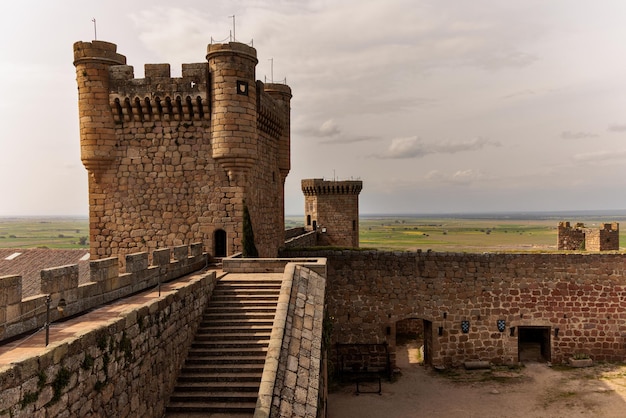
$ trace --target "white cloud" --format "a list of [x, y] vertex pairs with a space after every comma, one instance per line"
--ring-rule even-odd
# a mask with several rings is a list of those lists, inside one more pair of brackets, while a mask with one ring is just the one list
[[589, 132], [581, 131], [564, 131], [559, 135], [563, 139], [569, 140], [580, 139], [593, 138], [599, 136], [597, 135]]
[[576, 154], [573, 157], [574, 160], [580, 162], [598, 164], [610, 164], [621, 161], [626, 159], [626, 150], [618, 150], [616, 151], [604, 150], [592, 152]]
[[608, 131], [613, 132], [622, 132], [626, 131], [626, 124], [613, 124], [609, 126]]
[[380, 155], [380, 158], [389, 159], [420, 158], [430, 154], [454, 154], [460, 152], [480, 150], [488, 146], [500, 146], [499, 142], [480, 137], [465, 141], [455, 142], [448, 141], [439, 143], [426, 143], [417, 137], [410, 137], [406, 138], [399, 138], [393, 139], [388, 149]]
[[435, 170], [431, 171], [423, 178], [428, 181], [440, 184], [461, 185], [466, 186], [486, 178], [479, 170], [469, 169], [459, 170], [451, 174], [442, 173], [441, 171]]

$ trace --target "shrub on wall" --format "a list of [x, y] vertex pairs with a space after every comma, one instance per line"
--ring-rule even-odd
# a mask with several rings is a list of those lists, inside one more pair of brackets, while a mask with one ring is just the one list
[[258, 252], [256, 247], [254, 243], [254, 234], [250, 217], [248, 209], [246, 204], [244, 202], [243, 213], [243, 222], [242, 253], [242, 257], [258, 257]]

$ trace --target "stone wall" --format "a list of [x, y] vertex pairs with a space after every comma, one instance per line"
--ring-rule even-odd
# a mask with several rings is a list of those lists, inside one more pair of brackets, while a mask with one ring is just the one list
[[[22, 278], [18, 276], [0, 277], [0, 341], [41, 327], [46, 323], [47, 297], [50, 296], [50, 320], [54, 322], [61, 317], [74, 315], [112, 301], [155, 286], [161, 283], [180, 277], [203, 268], [207, 262], [207, 254], [202, 252], [202, 243], [197, 243], [190, 246], [179, 246], [172, 249], [167, 248], [156, 250], [152, 253], [152, 265], [148, 253], [126, 254], [125, 273], [119, 273], [119, 260], [115, 257], [90, 261], [90, 283], [78, 284], [78, 265], [73, 265], [47, 269], [41, 272], [41, 294], [22, 298]], [[62, 313], [56, 308], [60, 305], [64, 307]]]
[[324, 313], [324, 297], [326, 281], [324, 277], [303, 266], [296, 266], [285, 327], [285, 331], [274, 390], [271, 417], [289, 417], [295, 416], [311, 418], [324, 417], [325, 395], [325, 390], [321, 367], [323, 362], [322, 349], [322, 340]]
[[255, 80], [256, 50], [238, 42], [208, 45], [207, 63], [183, 64], [182, 77], [171, 77], [169, 64], [146, 64], [144, 78], [134, 78], [133, 67], [126, 65], [126, 57], [117, 53], [116, 45], [100, 41], [75, 43], [74, 54], [78, 87], [81, 136], [81, 158], [89, 173], [90, 241], [92, 259], [102, 258], [202, 241], [207, 252], [217, 256], [231, 255], [241, 250], [243, 206], [248, 205], [256, 243], [262, 257], [275, 257], [284, 240], [284, 181], [289, 171], [290, 111], [291, 90], [287, 85], [264, 84]]
[[291, 238], [285, 241], [283, 248], [288, 248], [286, 249], [295, 248], [308, 248], [317, 246], [317, 240], [319, 233], [318, 231], [311, 231]]
[[619, 224], [615, 222], [613, 223], [608, 223], [602, 224], [602, 227], [598, 229], [587, 229], [585, 235], [585, 247], [587, 251], [615, 251], [619, 250]]
[[600, 228], [588, 228], [582, 223], [578, 223], [573, 227], [567, 222], [560, 222], [558, 226], [558, 243], [557, 248], [560, 250], [575, 250], [598, 251], [619, 251], [619, 223], [615, 222], [602, 224]]
[[155, 417], [162, 416], [177, 375], [193, 337], [215, 283], [215, 272], [191, 277], [184, 286], [129, 310], [102, 327], [92, 330], [77, 338], [50, 345], [44, 354], [3, 367], [0, 371], [0, 415], [15, 417]]
[[[428, 322], [431, 335], [426, 335], [425, 340], [431, 340], [432, 365], [458, 365], [469, 360], [485, 360], [497, 363], [517, 363], [519, 327], [545, 327], [549, 332], [549, 361], [563, 362], [575, 353], [585, 352], [598, 361], [623, 361], [626, 357], [626, 301], [623, 297], [626, 291], [626, 257], [621, 254], [475, 254], [416, 252], [340, 251], [299, 252], [293, 251], [285, 254], [293, 257], [299, 255], [328, 257], [327, 307], [329, 315], [335, 318], [333, 342], [346, 343], [388, 344], [395, 363], [395, 323], [406, 318], [419, 318]], [[504, 332], [498, 329], [498, 321], [504, 321]], [[463, 321], [467, 321], [467, 332], [462, 331]]]
[[317, 238], [318, 245], [323, 246], [359, 247], [359, 213], [358, 196], [362, 189], [362, 181], [329, 181], [321, 179], [305, 179], [300, 182], [305, 198], [305, 229], [309, 231], [316, 230], [320, 232]]
[[578, 222], [573, 228], [570, 224], [570, 222], [559, 222], [557, 238], [557, 250], [585, 250], [585, 239], [584, 224]]

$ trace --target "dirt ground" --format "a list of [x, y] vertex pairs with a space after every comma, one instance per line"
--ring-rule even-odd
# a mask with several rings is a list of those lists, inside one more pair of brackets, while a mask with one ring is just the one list
[[[529, 363], [520, 368], [510, 369], [505, 367], [474, 371], [458, 370], [435, 371], [418, 363], [417, 347], [409, 345], [405, 350], [399, 350], [397, 364], [402, 374], [392, 383], [383, 381], [382, 394], [372, 393], [356, 395], [354, 384], [336, 387], [329, 395], [329, 418], [407, 418], [411, 417], [447, 418], [452, 417], [479, 418], [573, 418], [577, 417], [618, 418], [626, 417], [626, 365], [606, 364], [597, 364], [591, 367], [575, 369], [563, 366], [552, 367], [544, 363]], [[369, 385], [363, 389], [378, 390], [378, 383]]]

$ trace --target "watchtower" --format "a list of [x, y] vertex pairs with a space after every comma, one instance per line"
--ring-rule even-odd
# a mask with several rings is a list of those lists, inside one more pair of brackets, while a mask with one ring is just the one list
[[118, 53], [116, 44], [100, 41], [74, 43], [74, 62], [79, 92], [81, 159], [89, 174], [90, 242], [92, 259], [202, 242], [206, 251], [215, 256], [226, 256], [240, 251], [243, 232], [243, 207], [247, 205], [259, 255], [263, 257], [275, 257], [284, 241], [284, 182], [290, 168], [290, 109], [291, 89], [285, 84], [266, 84], [255, 80], [256, 50], [250, 46], [236, 42], [208, 45], [205, 63], [183, 64], [181, 78], [171, 77], [169, 64], [145, 64], [145, 78], [134, 78], [134, 67], [126, 65], [126, 57]]
[[318, 244], [324, 246], [359, 247], [359, 195], [362, 189], [362, 181], [334, 181], [319, 179], [305, 179], [300, 182], [305, 198], [305, 229], [309, 231], [318, 230]]

